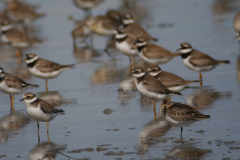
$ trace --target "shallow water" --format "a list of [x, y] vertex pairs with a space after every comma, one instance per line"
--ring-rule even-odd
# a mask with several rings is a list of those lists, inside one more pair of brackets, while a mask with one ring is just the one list
[[[150, 0], [146, 1], [137, 0], [137, 5], [132, 10], [139, 21], [150, 33], [159, 39], [158, 44], [172, 51], [177, 50], [179, 44], [185, 41], [191, 43], [193, 47], [208, 54], [217, 59], [230, 60], [230, 64], [217, 66], [213, 71], [203, 73], [203, 86], [200, 90], [197, 83], [182, 91], [183, 96], [172, 96], [172, 101], [186, 103], [193, 105], [201, 112], [212, 117], [208, 120], [199, 121], [183, 128], [183, 135], [184, 145], [179, 140], [180, 128], [171, 126], [159, 115], [155, 122], [152, 108], [152, 101], [143, 97], [137, 92], [129, 74], [129, 59], [114, 49], [110, 49], [111, 58], [103, 51], [109, 38], [93, 35], [93, 49], [82, 45], [75, 55], [72, 49], [72, 39], [70, 34], [75, 24], [68, 18], [84, 19], [84, 12], [76, 8], [71, 1], [61, 0], [56, 1], [42, 0], [39, 12], [47, 13], [47, 16], [33, 23], [32, 27], [37, 27], [37, 34], [45, 41], [24, 51], [24, 53], [35, 53], [44, 58], [63, 64], [76, 64], [76, 68], [65, 71], [56, 79], [49, 80], [49, 92], [45, 92], [45, 81], [29, 75], [25, 64], [19, 69], [15, 55], [14, 50], [7, 46], [1, 47], [0, 64], [6, 71], [18, 74], [29, 83], [40, 84], [39, 88], [26, 90], [35, 93], [58, 108], [65, 110], [66, 114], [56, 117], [50, 124], [49, 136], [52, 143], [47, 143], [46, 123], [40, 123], [40, 142], [38, 146], [37, 126], [36, 122], [28, 118], [25, 109], [25, 104], [18, 101], [23, 95], [16, 95], [14, 103], [16, 113], [11, 116], [9, 95], [0, 92], [1, 111], [0, 116], [0, 158], [5, 159], [28, 159], [34, 156], [51, 156], [57, 159], [85, 159], [175, 159], [179, 158], [200, 159], [218, 159], [225, 158], [236, 159], [240, 157], [240, 127], [239, 106], [240, 80], [239, 75], [240, 69], [239, 50], [240, 46], [234, 38], [235, 34], [233, 27], [233, 18], [240, 5], [238, 0], [205, 0], [199, 1], [177, 0]], [[186, 79], [193, 80], [198, 80], [198, 73], [190, 70], [184, 66], [180, 57], [176, 57], [166, 64], [161, 65], [162, 69], [176, 74]], [[109, 9], [116, 9], [127, 10], [119, 0], [107, 0], [92, 10], [94, 15], [103, 14]], [[147, 66], [144, 62], [137, 58], [136, 65]], [[112, 109], [112, 113], [105, 113], [104, 109]], [[39, 4], [38, 0], [28, 0], [32, 3]], [[160, 102], [157, 102], [157, 113], [159, 110]]]

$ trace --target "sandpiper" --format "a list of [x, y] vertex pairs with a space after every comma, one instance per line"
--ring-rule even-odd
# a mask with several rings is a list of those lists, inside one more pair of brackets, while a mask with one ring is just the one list
[[132, 71], [132, 75], [136, 78], [135, 83], [137, 88], [140, 93], [147, 97], [151, 99], [153, 99], [154, 105], [153, 109], [155, 112], [155, 108], [156, 100], [160, 100], [170, 95], [181, 95], [181, 93], [170, 90], [159, 81], [155, 78], [150, 75], [145, 73], [142, 67], [134, 67]]
[[0, 89], [1, 91], [10, 95], [11, 103], [11, 110], [14, 111], [15, 111], [15, 109], [13, 104], [14, 98], [14, 94], [20, 94], [26, 90], [28, 88], [34, 87], [38, 87], [40, 85], [30, 84], [24, 81], [16, 76], [13, 75], [9, 73], [4, 72], [3, 68], [1, 66], [0, 68]]
[[124, 14], [122, 17], [122, 22], [124, 26], [126, 34], [127, 33], [129, 33], [134, 35], [138, 38], [142, 38], [148, 41], [158, 41], [158, 39], [154, 38], [150, 35], [149, 34], [146, 30], [142, 28], [139, 24], [135, 23], [133, 16], [130, 14]]
[[145, 61], [151, 64], [162, 64], [167, 62], [171, 60], [174, 57], [182, 55], [178, 53], [175, 53], [171, 52], [164, 48], [160, 46], [156, 45], [152, 43], [147, 42], [146, 40], [142, 38], [138, 38], [137, 41], [137, 47], [139, 56]]
[[191, 80], [186, 80], [174, 74], [169, 72], [163, 71], [161, 69], [158, 65], [153, 65], [148, 68], [148, 70], [149, 74], [154, 77], [169, 89], [177, 92], [181, 92], [187, 85], [194, 83], [199, 82], [199, 80], [189, 81]]
[[192, 107], [188, 105], [180, 103], [175, 102], [171, 102], [171, 100], [167, 98], [163, 98], [162, 101], [160, 109], [160, 112], [165, 116], [166, 120], [172, 124], [172, 125], [181, 127], [181, 138], [182, 136], [183, 127], [190, 125], [190, 124], [199, 120], [206, 119], [210, 118], [210, 115], [206, 115], [202, 114], [196, 110]]
[[30, 53], [31, 54], [27, 54], [25, 59], [24, 60], [27, 64], [27, 66], [31, 74], [39, 78], [44, 79], [46, 80], [46, 91], [48, 91], [47, 80], [47, 79], [50, 79], [55, 78], [60, 75], [63, 71], [72, 68], [74, 68], [75, 64], [67, 65], [61, 65], [57, 63], [41, 58], [39, 58], [36, 54]]
[[39, 135], [39, 121], [42, 122], [47, 122], [47, 134], [49, 131], [49, 122], [53, 120], [57, 115], [65, 114], [63, 110], [59, 109], [56, 109], [50, 105], [50, 104], [43, 100], [37, 97], [35, 94], [29, 92], [24, 94], [22, 99], [19, 101], [24, 101], [26, 104], [26, 110], [29, 116], [33, 119], [37, 121], [38, 133]]
[[192, 48], [192, 46], [188, 43], [184, 42], [186, 43], [181, 43], [178, 50], [179, 51], [181, 52], [182, 59], [185, 66], [192, 70], [199, 72], [199, 76], [200, 86], [202, 86], [202, 76], [201, 72], [204, 71], [209, 71], [213, 69], [218, 65], [224, 63], [230, 63], [230, 61], [228, 60], [223, 60], [225, 61], [220, 60], [216, 60], [211, 57], [208, 55]]

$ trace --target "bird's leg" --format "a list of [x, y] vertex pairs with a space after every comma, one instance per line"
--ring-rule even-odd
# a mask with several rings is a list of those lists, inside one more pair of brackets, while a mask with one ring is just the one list
[[47, 133], [48, 139], [48, 144], [50, 142], [49, 133]]
[[11, 95], [10, 93], [11, 106], [11, 111], [15, 112], [15, 109], [13, 103], [14, 99], [14, 95]]
[[39, 136], [39, 122], [37, 121], [38, 134]]
[[154, 111], [154, 116], [155, 122], [157, 119], [157, 117], [155, 109]]
[[47, 122], [47, 133], [49, 133], [49, 122]]
[[202, 87], [202, 75], [200, 71], [199, 73], [199, 77], [200, 87]]
[[132, 67], [134, 67], [134, 61], [135, 61], [133, 56], [132, 59]]
[[22, 53], [20, 49], [16, 49], [16, 53], [18, 60], [18, 64], [21, 64]]
[[155, 113], [155, 108], [156, 102], [157, 101], [153, 100], [154, 105], [153, 110]]
[[76, 43], [76, 39], [73, 35], [73, 51], [75, 52], [77, 50]]
[[48, 93], [48, 82], [46, 78], [46, 90]]
[[182, 133], [183, 129], [181, 126], [181, 135], [180, 135], [182, 138]]

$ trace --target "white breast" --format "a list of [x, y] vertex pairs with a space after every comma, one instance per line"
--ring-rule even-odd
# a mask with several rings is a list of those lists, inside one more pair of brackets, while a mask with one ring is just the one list
[[141, 52], [143, 51], [139, 52], [138, 52], [140, 57], [145, 61], [152, 64], [158, 64], [165, 63], [171, 60], [171, 58], [170, 57], [160, 58], [150, 58], [152, 59], [145, 57], [147, 56], [143, 56], [145, 55]]
[[168, 96], [167, 94], [158, 94], [154, 92], [148, 91], [144, 86], [141, 81], [138, 85], [137, 81], [136, 79], [135, 83], [139, 92], [145, 96], [151, 99], [158, 100], [160, 100]]
[[68, 68], [60, 69], [60, 70], [52, 72], [45, 72], [45, 73], [40, 71], [37, 69], [35, 68], [37, 67], [32, 67], [34, 68], [28, 68], [31, 73], [32, 74], [37, 77], [39, 78], [46, 79], [50, 79], [55, 78], [61, 74], [61, 72], [67, 69], [70, 69]]
[[18, 94], [22, 93], [25, 89], [17, 88], [12, 88], [8, 87], [6, 83], [4, 82], [6, 81], [2, 81], [0, 84], [0, 90], [3, 92], [10, 94]]
[[189, 61], [189, 60], [191, 56], [186, 57], [188, 58], [183, 59], [183, 62], [185, 65], [186, 66], [190, 69], [191, 69], [198, 72], [205, 71], [209, 71], [215, 68], [217, 66], [215, 65], [211, 65], [199, 67], [200, 66], [193, 66]]
[[168, 89], [176, 92], [180, 92], [188, 85], [182, 85], [180, 86], [172, 87], [168, 88]]
[[49, 122], [57, 116], [57, 114], [55, 113], [51, 114], [47, 113], [47, 114], [43, 112], [39, 106], [37, 107], [30, 106], [28, 103], [26, 106], [26, 110], [29, 116], [35, 120], [45, 122]]
[[116, 45], [117, 49], [118, 49], [124, 54], [128, 56], [137, 56], [138, 55], [138, 51], [136, 49], [132, 49], [132, 47], [125, 41], [124, 41], [120, 43], [118, 42], [116, 42]]

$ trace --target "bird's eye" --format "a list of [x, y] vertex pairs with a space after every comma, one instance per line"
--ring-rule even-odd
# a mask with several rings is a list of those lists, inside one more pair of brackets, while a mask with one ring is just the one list
[[25, 97], [28, 98], [30, 98], [30, 96]]

